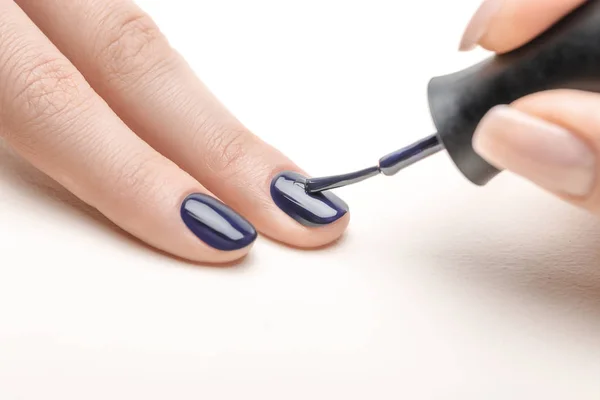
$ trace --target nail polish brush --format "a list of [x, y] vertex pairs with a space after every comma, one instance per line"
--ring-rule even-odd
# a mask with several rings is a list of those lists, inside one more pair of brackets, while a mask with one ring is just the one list
[[529, 94], [552, 89], [576, 89], [600, 93], [600, 0], [590, 0], [569, 14], [544, 33], [522, 47], [508, 53], [494, 56], [469, 68], [449, 75], [433, 78], [428, 84], [428, 97], [430, 113], [438, 132], [415, 143], [381, 158], [377, 165], [357, 172], [326, 177], [307, 179], [305, 185], [307, 193], [316, 193], [357, 183], [381, 174], [391, 176], [411, 165], [440, 151], [445, 150], [461, 173], [474, 184], [484, 186], [501, 172], [478, 156], [472, 146], [472, 138], [479, 123], [486, 113], [495, 106], [509, 104]]

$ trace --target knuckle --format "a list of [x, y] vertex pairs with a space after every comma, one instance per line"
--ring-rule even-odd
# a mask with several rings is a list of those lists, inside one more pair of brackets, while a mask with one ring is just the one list
[[30, 111], [43, 115], [50, 113], [59, 112], [81, 98], [82, 91], [87, 83], [71, 63], [58, 52], [49, 52], [38, 44], [26, 38], [24, 34], [14, 29], [8, 29], [5, 35], [0, 35], [0, 74], [3, 78], [3, 83], [0, 87], [0, 99], [3, 105], [0, 114], [9, 119], [20, 116], [28, 116]]
[[41, 57], [26, 65], [22, 71], [19, 88], [15, 96], [14, 102], [25, 107], [35, 119], [47, 116], [54, 116], [62, 113], [70, 107], [75, 106], [77, 102], [82, 100], [81, 80], [77, 71], [65, 60], [54, 57]]
[[98, 40], [97, 51], [101, 64], [105, 66], [108, 79], [115, 79], [129, 83], [147, 74], [154, 69], [159, 68], [169, 59], [170, 47], [166, 39], [152, 19], [141, 10], [134, 9], [125, 11], [116, 10], [111, 14], [112, 19], [111, 28], [102, 31]]
[[[11, 139], [28, 148], [34, 148], [37, 141], [41, 140], [50, 134], [57, 135], [79, 115], [81, 111], [90, 106], [93, 97], [91, 89], [80, 74], [65, 58], [53, 55], [33, 54], [28, 52], [15, 57], [19, 61], [14, 61], [10, 70], [15, 72], [9, 75], [10, 82], [8, 91], [3, 93], [3, 103], [9, 105], [4, 111], [11, 114], [4, 119], [8, 121], [9, 129], [14, 132]], [[45, 128], [46, 135], [40, 135], [36, 133], [42, 124]], [[54, 130], [50, 133], [49, 126]]]

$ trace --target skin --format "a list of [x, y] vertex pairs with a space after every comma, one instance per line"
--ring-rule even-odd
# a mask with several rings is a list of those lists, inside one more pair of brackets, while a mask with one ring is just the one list
[[244, 257], [251, 247], [229, 252], [213, 249], [196, 238], [184, 225], [179, 215], [181, 203], [189, 193], [205, 193], [215, 196], [249, 220], [261, 233], [293, 246], [308, 248], [323, 246], [339, 238], [348, 224], [348, 214], [331, 225], [315, 229], [299, 225], [275, 206], [269, 194], [269, 185], [273, 176], [284, 170], [303, 172], [291, 160], [250, 132], [210, 93], [185, 62], [172, 48], [151, 19], [130, 0], [0, 0], [0, 136], [20, 155], [125, 230], [156, 248], [188, 260], [210, 263], [227, 263]]
[[[600, 94], [569, 90], [555, 90], [534, 94], [520, 99], [507, 107], [509, 111], [521, 113], [521, 117], [511, 119], [511, 123], [522, 124], [511, 129], [526, 129], [532, 126], [545, 126], [536, 139], [532, 134], [526, 140], [539, 141], [530, 147], [545, 148], [543, 132], [550, 134], [559, 130], [566, 132], [579, 140], [596, 160], [600, 160]], [[492, 16], [474, 17], [474, 21], [478, 19], [480, 24], [483, 19], [485, 28], [469, 26], [466, 30], [461, 46], [466, 51], [471, 38], [466, 37], [470, 32], [484, 32], [477, 38], [476, 45], [493, 52], [502, 53], [515, 49], [526, 43], [547, 29], [567, 13], [585, 2], [585, 0], [501, 0], [501, 5]], [[515, 162], [516, 154], [520, 148], [515, 143], [515, 138], [507, 138], [507, 132], [500, 127], [507, 110], [503, 108], [491, 111], [482, 121], [474, 137], [474, 146], [485, 159], [500, 168], [505, 168], [526, 178], [564, 200], [600, 216], [600, 163], [590, 164], [590, 188], [580, 184], [578, 189], [586, 189], [574, 196], [552, 186], [557, 181], [550, 171], [539, 171], [523, 161], [523, 156]], [[493, 142], [493, 148], [483, 149], [482, 142]], [[569, 183], [573, 183], [584, 176], [574, 176]], [[579, 160], [585, 157], [582, 151]]]

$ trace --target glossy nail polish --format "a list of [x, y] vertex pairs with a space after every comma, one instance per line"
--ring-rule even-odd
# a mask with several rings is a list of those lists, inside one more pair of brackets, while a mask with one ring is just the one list
[[349, 209], [346, 203], [333, 193], [327, 192], [308, 194], [305, 189], [306, 177], [294, 172], [285, 171], [279, 174], [272, 180], [271, 187], [271, 195], [276, 205], [289, 216], [304, 226], [315, 227], [326, 225], [335, 222], [347, 213]]
[[257, 238], [257, 233], [253, 226], [245, 219], [230, 208], [215, 198], [202, 194], [192, 194], [183, 201], [181, 208], [181, 216], [185, 224], [197, 237], [210, 246], [216, 249], [224, 251], [231, 251], [241, 249], [251, 244]]

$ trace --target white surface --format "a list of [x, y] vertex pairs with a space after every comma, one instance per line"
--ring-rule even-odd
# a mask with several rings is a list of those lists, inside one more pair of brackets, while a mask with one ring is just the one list
[[[437, 156], [392, 179], [381, 178], [338, 192], [352, 206], [353, 218], [348, 234], [337, 246], [315, 252], [292, 250], [261, 238], [249, 259], [241, 266], [225, 269], [191, 267], [150, 250], [94, 218], [72, 198], [4, 151], [0, 160], [0, 400], [61, 399], [264, 399], [600, 399], [600, 222], [505, 174], [483, 190], [472, 186], [457, 173], [445, 155]], [[309, 172], [332, 173], [364, 166], [386, 152], [432, 131], [424, 93], [428, 78], [464, 67], [485, 54], [459, 55], [454, 51], [462, 29], [475, 8], [476, 1], [371, 1], [311, 0], [300, 2], [269, 0], [140, 1], [212, 89], [253, 130], [291, 156]], [[329, 158], [326, 149], [345, 142], [343, 153]]]

